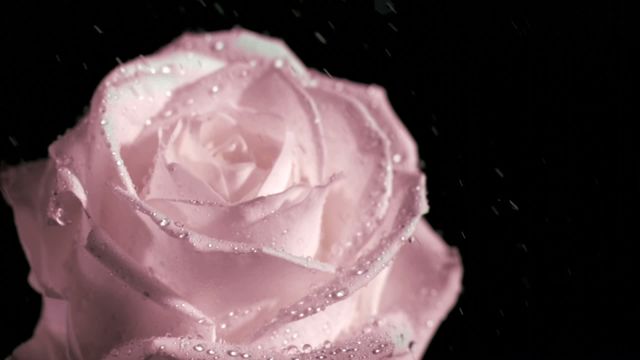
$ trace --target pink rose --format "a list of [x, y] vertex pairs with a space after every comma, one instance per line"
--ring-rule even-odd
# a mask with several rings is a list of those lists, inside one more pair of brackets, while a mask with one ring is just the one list
[[49, 159], [13, 167], [2, 174], [2, 190], [14, 210], [18, 233], [32, 269], [28, 282], [43, 296], [43, 312], [33, 337], [14, 351], [14, 359], [204, 359], [228, 358], [371, 359], [392, 355], [405, 359], [418, 358], [458, 297], [462, 271], [459, 256], [441, 240], [421, 217], [427, 211], [425, 179], [418, 166], [417, 146], [394, 113], [382, 88], [332, 78], [306, 68], [281, 41], [236, 28], [228, 32], [184, 35], [158, 53], [123, 64], [106, 77], [94, 95], [90, 111], [81, 122], [49, 147]]

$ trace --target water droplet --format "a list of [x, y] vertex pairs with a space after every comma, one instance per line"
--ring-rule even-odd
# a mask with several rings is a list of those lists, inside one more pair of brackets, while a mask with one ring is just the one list
[[198, 344], [194, 346], [193, 349], [198, 352], [201, 352], [205, 350], [204, 346], [202, 344]]
[[214, 355], [215, 353], [216, 352], [212, 349], [208, 349], [206, 353], [209, 355]]
[[226, 353], [230, 356], [235, 357], [239, 355], [239, 352], [238, 352], [234, 350], [230, 350]]
[[220, 323], [220, 327], [221, 329], [225, 329], [227, 328], [227, 324], [226, 323], [222, 323], [221, 325]]
[[218, 51], [219, 51], [223, 50], [225, 46], [224, 42], [220, 41], [216, 41], [214, 45], [214, 49]]
[[285, 349], [285, 353], [288, 355], [294, 355], [299, 353], [299, 349], [294, 345], [291, 345]]
[[213, 87], [212, 85], [211, 92], [214, 94], [218, 93], [220, 89], [218, 85], [214, 85]]
[[309, 344], [304, 344], [302, 348], [302, 351], [305, 353], [310, 353], [312, 349], [312, 346]]
[[65, 226], [67, 223], [63, 218], [65, 213], [63, 208], [61, 207], [57, 207], [52, 212], [50, 217], [54, 220], [57, 225], [61, 226]]
[[373, 350], [372, 353], [375, 354], [379, 354], [382, 350], [379, 348], [377, 348]]
[[338, 290], [329, 294], [329, 297], [332, 298], [340, 299], [345, 297], [347, 294], [347, 290], [345, 289], [342, 289]]
[[428, 320], [427, 323], [427, 327], [432, 328], [434, 325], [434, 321], [432, 320]]
[[168, 220], [169, 219], [163, 218], [159, 220], [158, 224], [162, 227], [167, 227], [165, 226], [169, 225], [170, 221]]
[[323, 343], [323, 347], [326, 349], [328, 349], [331, 345], [331, 341], [327, 340], [326, 339]]
[[403, 156], [401, 154], [397, 153], [398, 154], [394, 154], [392, 158], [393, 162], [397, 164], [398, 163], [399, 163], [403, 160]]
[[251, 355], [247, 353], [243, 353], [242, 356], [242, 358], [247, 359], [251, 357]]
[[163, 74], [167, 74], [171, 73], [171, 68], [169, 66], [165, 65], [166, 66], [162, 66], [161, 71]]
[[277, 68], [282, 68], [284, 65], [284, 61], [281, 59], [276, 59], [274, 63], [274, 66]]

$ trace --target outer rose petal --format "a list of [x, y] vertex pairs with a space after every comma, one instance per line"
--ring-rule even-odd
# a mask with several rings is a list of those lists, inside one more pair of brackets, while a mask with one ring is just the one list
[[[13, 209], [17, 231], [31, 268], [29, 279], [32, 286], [43, 295], [55, 298], [61, 298], [68, 287], [68, 268], [66, 264], [72, 253], [75, 240], [82, 236], [84, 217], [77, 202], [72, 196], [62, 195], [56, 199], [56, 207], [51, 215], [57, 218], [47, 218], [47, 209], [55, 204], [51, 203], [53, 194], [56, 189], [56, 172], [54, 163], [50, 161], [38, 161], [11, 168], [1, 174], [1, 187], [4, 196]], [[57, 226], [55, 222], [67, 224], [65, 227]]]
[[398, 254], [393, 263], [380, 307], [382, 318], [388, 317], [392, 321], [395, 316], [403, 315], [410, 320], [411, 330], [415, 344], [412, 351], [415, 356], [422, 356], [438, 327], [455, 304], [461, 289], [462, 267], [460, 258], [456, 250], [448, 246], [424, 219], [418, 223], [414, 236], [416, 241], [405, 246]]
[[406, 171], [410, 171], [418, 167], [419, 163], [417, 146], [415, 141], [393, 109], [390, 103], [387, 95], [385, 89], [377, 85], [367, 85], [340, 79], [325, 78], [325, 74], [314, 72], [315, 78], [318, 82], [340, 88], [342, 92], [352, 97], [357, 99], [366, 106], [368, 111], [378, 124], [390, 141], [391, 150], [393, 155], [394, 168], [400, 169]]

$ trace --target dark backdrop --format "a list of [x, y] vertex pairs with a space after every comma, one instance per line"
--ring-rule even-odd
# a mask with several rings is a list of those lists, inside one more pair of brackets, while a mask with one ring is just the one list
[[[97, 83], [117, 62], [155, 51], [186, 30], [196, 31], [224, 29], [237, 25], [283, 38], [308, 66], [360, 82], [381, 84], [387, 89], [393, 105], [419, 143], [427, 177], [431, 211], [427, 218], [449, 243], [459, 247], [465, 267], [464, 292], [450, 316], [437, 333], [426, 355], [428, 359], [515, 358], [553, 358], [560, 356], [611, 359], [637, 356], [637, 304], [630, 295], [635, 284], [633, 243], [638, 239], [632, 216], [638, 185], [638, 159], [632, 139], [629, 88], [627, 55], [632, 43], [627, 27], [631, 20], [623, 3], [612, 1], [597, 5], [586, 2], [564, 7], [533, 1], [507, 5], [489, 2], [425, 1], [214, 1], [209, 0], [104, 2], [76, 1], [56, 0], [42, 4], [32, 1], [2, 3], [0, 15], [1, 56], [0, 137], [1, 163], [13, 164], [46, 156], [46, 146], [77, 121], [84, 112]], [[18, 243], [9, 207], [0, 204], [2, 275], [2, 356], [29, 337], [38, 316], [39, 300], [26, 283], [28, 268]]]

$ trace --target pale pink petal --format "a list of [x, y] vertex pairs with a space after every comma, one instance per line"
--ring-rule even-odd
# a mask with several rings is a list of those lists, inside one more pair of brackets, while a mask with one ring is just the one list
[[250, 201], [230, 206], [219, 205], [220, 203], [195, 200], [188, 200], [178, 197], [171, 199], [148, 199], [149, 204], [162, 211], [168, 216], [184, 225], [184, 227], [210, 236], [229, 240], [259, 248], [274, 247], [292, 255], [303, 257], [313, 257], [317, 252], [320, 241], [324, 204], [327, 196], [336, 183], [340, 183], [340, 177], [336, 177], [327, 184], [313, 187], [299, 185], [291, 187], [280, 193], [256, 198]]
[[365, 334], [360, 334], [335, 343], [317, 347], [307, 347], [303, 349], [285, 348], [272, 348], [260, 349], [250, 345], [236, 345], [221, 343], [214, 343], [186, 337], [160, 337], [128, 342], [114, 349], [102, 359], [107, 360], [137, 360], [141, 359], [168, 360], [212, 359], [221, 358], [288, 360], [293, 358], [301, 360], [321, 360], [330, 359], [341, 360], [366, 359], [370, 360], [388, 358], [394, 353], [394, 342], [385, 331], [381, 330]]
[[[54, 298], [61, 298], [68, 287], [68, 270], [64, 265], [69, 259], [72, 253], [74, 244], [83, 228], [84, 218], [81, 208], [81, 204], [71, 195], [64, 193], [54, 196], [56, 190], [56, 170], [53, 161], [39, 161], [10, 168], [2, 173], [1, 186], [4, 197], [13, 209], [16, 227], [19, 237], [31, 268], [30, 283], [36, 290], [44, 295]], [[56, 199], [54, 208], [52, 202], [53, 197]]]
[[418, 223], [414, 236], [415, 240], [401, 249], [393, 263], [380, 308], [382, 318], [404, 314], [410, 321], [414, 345], [412, 352], [419, 357], [425, 350], [438, 327], [455, 304], [461, 289], [462, 267], [460, 257], [455, 249], [448, 246], [424, 219]]
[[[112, 348], [126, 339], [143, 338], [154, 336], [161, 336], [167, 333], [198, 336], [212, 340], [216, 334], [210, 320], [205, 318], [200, 322], [196, 319], [198, 311], [187, 303], [180, 302], [170, 289], [156, 280], [156, 276], [142, 263], [134, 264], [123, 255], [122, 249], [115, 250], [113, 242], [106, 238], [97, 239], [93, 234], [87, 245], [91, 253], [83, 248], [77, 248], [74, 261], [70, 263], [73, 283], [66, 298], [69, 304], [69, 315], [67, 322], [69, 332], [67, 340], [73, 359], [98, 359]], [[176, 310], [167, 310], [175, 302]]]
[[[309, 285], [325, 283], [336, 270], [329, 265], [321, 263], [309, 258], [297, 257], [277, 249], [269, 247], [255, 247], [251, 244], [226, 241], [222, 239], [215, 239], [192, 231], [181, 224], [131, 197], [123, 190], [117, 190], [118, 196], [124, 196], [131, 207], [137, 209], [151, 229], [155, 226], [153, 238], [147, 249], [148, 256], [138, 258], [142, 266], [149, 269], [170, 288], [185, 298], [206, 314], [215, 319], [231, 311], [239, 309], [250, 309], [260, 312], [256, 322], [261, 323], [274, 316], [277, 309], [294, 299], [301, 297], [308, 292]], [[242, 333], [245, 338], [251, 334], [255, 326], [251, 325]], [[139, 237], [128, 238], [129, 242], [149, 241]], [[217, 331], [220, 337], [225, 338], [225, 331]], [[265, 303], [269, 305], [255, 310], [255, 307]]]
[[355, 252], [367, 242], [372, 233], [378, 226], [379, 221], [385, 216], [390, 199], [393, 179], [389, 141], [376, 122], [361, 103], [327, 84], [321, 83], [315, 86], [305, 88], [317, 106], [320, 115], [328, 157], [332, 160], [326, 166], [328, 173], [340, 173], [346, 178], [328, 197], [325, 212], [323, 247], [318, 255], [319, 259], [336, 263], [340, 263], [347, 259], [353, 258]]
[[274, 114], [285, 120], [288, 131], [295, 134], [297, 155], [298, 162], [303, 168], [302, 172], [308, 174], [310, 184], [316, 184], [325, 180], [323, 176], [324, 172], [325, 152], [324, 138], [317, 108], [305, 90], [301, 86], [300, 81], [288, 72], [271, 65], [264, 71], [243, 93], [238, 105], [242, 107], [253, 109], [261, 113]]
[[[378, 232], [365, 248], [361, 249], [359, 256], [351, 261], [341, 263], [342, 270], [328, 281], [318, 286], [313, 287], [305, 296], [290, 302], [287, 306], [280, 309], [278, 315], [256, 330], [256, 339], [264, 336], [293, 322], [303, 321], [308, 329], [317, 329], [319, 324], [315, 320], [318, 312], [334, 306], [339, 306], [346, 300], [351, 299], [352, 295], [365, 286], [388, 266], [402, 246], [406, 244], [422, 214], [426, 211], [426, 200], [424, 196], [424, 176], [419, 173], [403, 173], [399, 172], [394, 179], [394, 191], [398, 196], [393, 197], [389, 207], [388, 216], [384, 219]], [[348, 327], [355, 318], [335, 320], [343, 322], [341, 327]], [[368, 314], [359, 314], [366, 317]]]
[[339, 89], [339, 91], [356, 99], [365, 106], [373, 118], [388, 137], [392, 154], [393, 166], [398, 169], [406, 171], [411, 171], [419, 166], [418, 149], [415, 141], [403, 123], [392, 108], [387, 95], [385, 89], [377, 85], [367, 85], [353, 82], [346, 80], [326, 77], [325, 74], [313, 71], [314, 81], [321, 83], [323, 87], [331, 87]]

